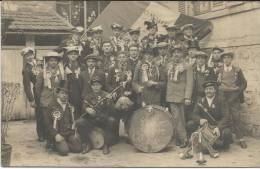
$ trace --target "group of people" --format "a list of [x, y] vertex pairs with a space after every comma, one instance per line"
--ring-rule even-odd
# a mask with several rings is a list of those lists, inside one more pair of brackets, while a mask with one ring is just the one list
[[61, 155], [66, 155], [70, 152], [81, 153], [88, 153], [93, 147], [90, 138], [90, 132], [95, 127], [102, 128], [104, 135], [103, 153], [107, 155], [110, 151], [110, 146], [117, 143], [119, 139], [119, 129], [120, 119], [124, 122], [126, 133], [128, 133], [130, 119], [134, 112], [141, 107], [147, 105], [159, 105], [166, 108], [173, 115], [174, 135], [176, 146], [183, 148], [189, 146], [189, 140], [192, 134], [201, 126], [207, 124], [212, 126], [213, 134], [218, 135], [218, 140], [214, 142], [213, 149], [210, 153], [213, 157], [218, 157], [217, 148], [228, 148], [233, 141], [232, 134], [233, 130], [237, 141], [243, 149], [247, 147], [241, 125], [240, 112], [240, 105], [243, 101], [243, 92], [248, 84], [241, 69], [233, 64], [234, 52], [225, 52], [222, 48], [214, 47], [209, 55], [199, 48], [199, 40], [194, 35], [194, 24], [188, 24], [181, 26], [170, 24], [165, 26], [168, 35], [157, 34], [158, 29], [156, 21], [144, 21], [148, 34], [140, 40], [140, 28], [127, 30], [129, 37], [124, 38], [125, 31], [123, 26], [115, 22], [111, 26], [113, 34], [109, 40], [104, 40], [102, 35], [103, 30], [101, 25], [88, 30], [86, 40], [81, 38], [84, 29], [80, 27], [73, 28], [71, 37], [63, 41], [58, 48], [44, 55], [42, 62], [36, 59], [36, 54], [34, 49], [30, 47], [23, 49], [21, 54], [24, 58], [23, 80], [25, 93], [32, 107], [35, 107], [37, 126], [37, 133], [40, 141], [47, 140], [47, 148], [55, 150]]

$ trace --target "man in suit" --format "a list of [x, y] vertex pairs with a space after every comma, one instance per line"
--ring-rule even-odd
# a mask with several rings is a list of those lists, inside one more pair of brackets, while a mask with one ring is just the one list
[[92, 91], [90, 83], [91, 80], [94, 75], [98, 74], [104, 78], [105, 80], [105, 75], [103, 71], [102, 70], [97, 68], [96, 65], [97, 60], [98, 56], [94, 53], [89, 55], [88, 55], [85, 60], [86, 64], [86, 70], [81, 73], [79, 77], [79, 82], [81, 90], [81, 99], [85, 98], [88, 94], [89, 93]]
[[141, 59], [140, 54], [140, 48], [138, 48], [138, 46], [134, 44], [133, 44], [129, 46], [129, 60], [128, 62], [130, 63], [128, 63], [131, 68], [131, 69], [133, 73], [137, 64]]
[[[23, 70], [22, 69], [23, 81], [24, 91], [28, 100], [29, 100], [30, 104], [31, 107], [35, 108], [36, 124], [36, 129], [38, 137], [38, 141], [42, 142], [45, 138], [44, 126], [43, 119], [43, 115], [41, 111], [40, 112], [39, 101], [39, 97], [40, 96], [36, 95], [36, 87], [35, 89], [36, 81], [36, 77], [40, 73], [40, 69], [39, 71], [38, 66], [35, 59], [35, 51], [34, 49], [30, 47], [27, 47], [22, 50], [21, 54], [23, 57], [25, 61], [25, 64]], [[33, 87], [33, 90], [31, 90], [31, 83]]]
[[121, 25], [117, 23], [113, 23], [111, 26], [112, 32], [113, 32], [113, 36], [110, 37], [110, 40], [113, 46], [115, 52], [124, 51], [125, 51], [126, 44], [124, 39], [122, 38], [123, 28], [125, 28]]
[[166, 41], [169, 45], [168, 48], [169, 46], [169, 50], [175, 46], [177, 42], [177, 35], [176, 37], [177, 33], [181, 32], [180, 31], [180, 28], [177, 26], [171, 23], [172, 24], [165, 25], [165, 28], [167, 32], [167, 36]]
[[140, 27], [135, 29], [130, 29], [128, 32], [131, 38], [127, 41], [126, 42], [126, 46], [129, 51], [130, 51], [130, 46], [134, 46], [133, 45], [137, 46], [137, 47], [139, 51], [142, 50], [142, 44], [140, 38]]
[[170, 63], [168, 67], [167, 75], [166, 96], [166, 102], [168, 102], [170, 107], [170, 111], [173, 115], [174, 119], [175, 131], [176, 135], [176, 145], [181, 147], [182, 148], [186, 147], [187, 143], [187, 136], [185, 126], [186, 121], [185, 118], [184, 110], [185, 106], [187, 106], [191, 105], [191, 101], [193, 86], [193, 71], [191, 66], [186, 66], [185, 61], [184, 52], [181, 46], [175, 46], [173, 49], [173, 54], [174, 58], [173, 59]]
[[48, 140], [54, 144], [54, 149], [60, 154], [58, 155], [64, 156], [68, 155], [69, 152], [77, 153], [81, 152], [81, 142], [80, 138], [76, 135], [75, 130], [75, 121], [74, 117], [75, 110], [73, 106], [68, 102], [68, 90], [65, 84], [66, 83], [65, 81], [61, 81], [58, 88], [57, 89], [57, 97], [54, 102], [53, 102], [49, 105], [47, 110], [44, 114], [44, 119], [47, 130], [48, 138]]
[[82, 109], [84, 113], [82, 117], [77, 120], [76, 124], [78, 131], [83, 143], [82, 145], [83, 149], [83, 153], [85, 153], [89, 152], [92, 148], [92, 144], [90, 141], [89, 135], [91, 131], [94, 127], [98, 127], [102, 129], [104, 132], [104, 139], [103, 154], [109, 154], [110, 152], [110, 146], [113, 144], [114, 130], [116, 123], [114, 116], [115, 111], [113, 102], [112, 101], [112, 95], [111, 95], [101, 89], [104, 84], [104, 79], [98, 75], [94, 75], [90, 82], [91, 87], [92, 91], [86, 95], [83, 101], [83, 107]]
[[[116, 62], [116, 58], [112, 44], [110, 41], [104, 41], [102, 45], [102, 54], [100, 55], [102, 59], [103, 63], [102, 61], [103, 65], [102, 63], [102, 69], [105, 71], [103, 72], [108, 72], [108, 71], [110, 68], [115, 66]], [[106, 73], [106, 78], [108, 74]]]
[[244, 135], [243, 130], [240, 113], [240, 103], [244, 103], [244, 97], [243, 93], [247, 86], [247, 82], [243, 74], [243, 71], [238, 66], [234, 66], [232, 63], [234, 55], [234, 53], [232, 52], [223, 52], [221, 55], [224, 64], [222, 68], [221, 68], [219, 72], [218, 81], [220, 84], [219, 89], [221, 94], [223, 98], [227, 101], [229, 110], [232, 117], [233, 127], [239, 144], [240, 144], [241, 148], [247, 148], [246, 142], [243, 138]]
[[[196, 131], [198, 127], [203, 125], [207, 123], [214, 127], [212, 132], [217, 135], [215, 136], [220, 136], [218, 140], [214, 143], [213, 147], [217, 148], [221, 148], [228, 149], [230, 144], [233, 142], [232, 137], [232, 135], [230, 127], [230, 114], [229, 112], [227, 103], [217, 94], [217, 82], [215, 81], [209, 81], [211, 80], [204, 82], [203, 86], [204, 88], [205, 96], [204, 96], [197, 101], [193, 112], [192, 113], [192, 120], [187, 123], [187, 130], [190, 134]], [[218, 153], [214, 150], [210, 152], [213, 157], [217, 157]]]

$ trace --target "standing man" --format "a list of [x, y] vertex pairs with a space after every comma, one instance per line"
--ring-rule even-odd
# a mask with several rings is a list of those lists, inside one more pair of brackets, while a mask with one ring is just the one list
[[81, 92], [82, 92], [79, 79], [81, 72], [82, 74], [83, 69], [81, 64], [79, 61], [79, 50], [77, 46], [72, 46], [74, 47], [68, 47], [64, 48], [66, 49], [64, 56], [68, 58], [68, 62], [65, 65], [65, 73], [67, 77], [68, 88], [69, 92], [69, 101], [74, 107], [76, 111], [75, 117], [76, 119], [80, 116], [81, 110]]
[[130, 50], [129, 48], [134, 45], [137, 46], [139, 51], [142, 50], [142, 44], [140, 38], [140, 26], [139, 28], [133, 29], [129, 29], [129, 32], [128, 32], [131, 38], [129, 41], [128, 40], [126, 45], [128, 49], [129, 50]]
[[[41, 111], [40, 112], [39, 101], [39, 97], [36, 93], [36, 87], [35, 89], [36, 81], [36, 76], [37, 76], [41, 73], [37, 67], [37, 64], [35, 58], [35, 52], [34, 48], [29, 47], [22, 49], [21, 56], [22, 54], [24, 61], [25, 59], [25, 64], [23, 70], [22, 69], [23, 81], [24, 91], [28, 100], [29, 100], [30, 104], [31, 107], [35, 108], [36, 124], [36, 129], [38, 137], [38, 141], [43, 142], [45, 138], [44, 126], [43, 119], [43, 115]], [[33, 90], [31, 90], [31, 85], [33, 86]]]
[[173, 49], [173, 60], [169, 65], [167, 73], [167, 78], [166, 97], [166, 101], [169, 102], [170, 110], [173, 115], [174, 119], [175, 130], [176, 136], [176, 145], [181, 147], [182, 148], [186, 147], [187, 143], [187, 136], [185, 127], [186, 123], [185, 115], [184, 111], [184, 107], [187, 106], [191, 105], [192, 101], [191, 99], [192, 95], [193, 85], [193, 71], [191, 66], [187, 66], [185, 63], [184, 53], [183, 49], [179, 46], [175, 46]]
[[144, 36], [142, 40], [141, 39], [143, 50], [153, 50], [153, 52], [156, 52], [156, 49], [155, 51], [158, 41], [158, 36], [157, 34], [158, 30], [157, 23], [153, 20], [151, 21], [146, 21], [145, 20], [144, 25], [146, 25], [146, 29], [148, 30], [148, 35]]
[[209, 59], [208, 62], [208, 66], [213, 68], [216, 75], [217, 74], [218, 74], [220, 69], [221, 69], [222, 66], [223, 68], [223, 60], [221, 59], [221, 55], [224, 51], [223, 49], [216, 46], [216, 47], [213, 48]]
[[92, 48], [94, 53], [96, 53], [101, 54], [103, 41], [103, 29], [101, 25], [100, 25], [98, 26], [97, 26], [93, 28], [92, 29], [93, 38], [92, 39], [90, 43], [90, 47]]
[[232, 52], [225, 52], [221, 54], [221, 55], [224, 65], [222, 69], [220, 69], [220, 72], [218, 77], [218, 81], [220, 85], [219, 89], [223, 97], [228, 104], [228, 107], [231, 114], [233, 124], [232, 127], [234, 128], [236, 136], [239, 141], [241, 148], [247, 148], [246, 142], [243, 138], [244, 134], [243, 132], [243, 128], [241, 125], [240, 107], [240, 103], [244, 103], [244, 97], [243, 93], [247, 86], [247, 82], [243, 74], [242, 70], [238, 67], [233, 65], [232, 63], [234, 55], [234, 53]]
[[144, 50], [142, 54], [143, 55], [143, 59], [137, 65], [135, 69], [133, 80], [133, 90], [138, 94], [137, 101], [138, 105], [154, 104], [159, 105], [161, 104], [161, 91], [165, 84], [165, 75], [155, 63], [154, 58], [154, 54], [153, 50], [149, 49], [151, 50]]
[[177, 39], [176, 36], [177, 34], [180, 30], [181, 29], [177, 26], [173, 24], [167, 24], [169, 25], [165, 25], [165, 28], [167, 32], [167, 40], [166, 40], [169, 45], [169, 49], [174, 47], [175, 46], [177, 42], [176, 43]]
[[182, 25], [181, 30], [183, 34], [183, 41], [182, 46], [186, 51], [191, 44], [192, 43], [198, 43], [198, 41], [197, 37], [194, 37], [194, 31], [193, 33], [194, 25], [192, 24], [187, 24], [183, 26]]
[[141, 60], [140, 55], [140, 51], [137, 45], [133, 44], [129, 46], [129, 60], [128, 62], [130, 63], [128, 63], [131, 68], [132, 72], [134, 72], [136, 66], [139, 61]]
[[65, 84], [65, 81], [61, 81], [58, 88], [57, 89], [57, 98], [55, 98], [53, 102], [49, 105], [47, 111], [44, 112], [44, 119], [47, 130], [48, 137], [48, 141], [53, 143], [54, 144], [54, 148], [61, 156], [65, 156], [70, 152], [77, 153], [81, 152], [81, 141], [80, 139], [75, 132], [75, 114], [74, 116], [75, 111], [74, 107], [68, 102], [68, 92], [69, 92]]
[[112, 43], [109, 41], [104, 41], [102, 45], [102, 52], [101, 56], [103, 61], [103, 66], [102, 66], [105, 72], [108, 72], [109, 69], [115, 66], [116, 62], [116, 58], [113, 48]]
[[113, 46], [115, 52], [124, 51], [125, 49], [125, 44], [126, 46], [124, 39], [122, 37], [123, 26], [117, 23], [113, 23], [111, 26], [112, 32], [113, 32], [113, 36], [110, 37], [110, 40]]

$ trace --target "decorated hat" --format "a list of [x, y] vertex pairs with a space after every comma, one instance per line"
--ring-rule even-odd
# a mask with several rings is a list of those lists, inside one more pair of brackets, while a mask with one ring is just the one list
[[75, 51], [79, 53], [79, 49], [78, 46], [66, 46], [68, 47], [64, 47], [65, 51], [66, 54], [71, 53], [69, 52]]
[[84, 30], [84, 28], [80, 26], [78, 26], [74, 28], [73, 27], [72, 32], [77, 33], [82, 33]]
[[163, 48], [168, 47], [168, 43], [163, 41], [164, 42], [159, 42], [157, 45], [158, 48]]
[[91, 59], [98, 60], [98, 55], [96, 53], [92, 53], [90, 54], [85, 57], [85, 60]]
[[232, 52], [223, 52], [221, 55], [222, 60], [225, 56], [228, 56], [233, 58], [234, 57], [234, 53]]
[[212, 48], [212, 51], [217, 50], [221, 51], [219, 52], [224, 52], [224, 49], [221, 48], [217, 46], [216, 46]]
[[129, 29], [129, 31], [128, 31], [130, 35], [136, 34], [140, 34], [140, 27], [136, 28], [135, 29], [133, 28]]
[[205, 52], [199, 51], [194, 54], [194, 55], [196, 58], [201, 57], [205, 58], [206, 60], [208, 57], [208, 56]]
[[193, 24], [186, 24], [181, 27], [181, 31], [183, 31], [188, 28], [192, 28], [193, 29], [194, 28]]
[[34, 52], [32, 53], [35, 54], [35, 51], [33, 47], [27, 47], [23, 49], [22, 48], [21, 55], [23, 56], [28, 53], [30, 52]]
[[95, 33], [99, 32], [103, 32], [103, 29], [101, 25], [97, 26], [93, 28], [92, 27], [92, 32]]
[[167, 31], [172, 30], [180, 30], [180, 28], [176, 25], [173, 23], [169, 23], [171, 24], [165, 25], [164, 26]]
[[151, 21], [146, 21], [145, 20], [144, 25], [146, 25], [146, 27], [148, 30], [154, 27], [158, 28], [157, 27], [157, 23], [153, 20]]
[[63, 91], [67, 93], [69, 92], [68, 87], [68, 86], [65, 80], [61, 80], [57, 88], [57, 93], [60, 93], [58, 92]]
[[43, 56], [44, 59], [54, 58], [58, 58], [56, 59], [60, 60], [62, 59], [62, 55], [60, 53], [53, 51], [48, 52], [46, 55]]
[[123, 28], [123, 26], [117, 23], [113, 23], [111, 26], [111, 28], [112, 30], [117, 29], [122, 30]]
[[216, 81], [210, 80], [208, 80], [201, 85], [205, 88], [210, 86], [214, 86], [215, 88], [219, 85], [218, 84]]

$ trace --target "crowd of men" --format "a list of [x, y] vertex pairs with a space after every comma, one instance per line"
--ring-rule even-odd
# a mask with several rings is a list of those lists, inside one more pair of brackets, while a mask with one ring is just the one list
[[[164, 25], [168, 35], [157, 34], [158, 29], [156, 21], [146, 21], [145, 24], [148, 34], [140, 40], [140, 29], [128, 29], [129, 38], [123, 38], [124, 27], [116, 23], [111, 25], [113, 36], [108, 40], [103, 40], [103, 30], [101, 25], [88, 30], [86, 40], [80, 39], [84, 28], [78, 27], [74, 28], [71, 37], [63, 41], [58, 48], [44, 55], [42, 62], [36, 59], [34, 49], [30, 47], [23, 49], [21, 54], [24, 58], [23, 80], [25, 93], [32, 107], [35, 107], [38, 137], [40, 142], [47, 140], [47, 148], [55, 150], [61, 155], [66, 155], [70, 152], [79, 153], [88, 153], [92, 148], [89, 134], [94, 127], [103, 129], [105, 142], [103, 148], [103, 153], [108, 155], [111, 146], [117, 143], [119, 139], [119, 129], [120, 119], [124, 122], [126, 133], [129, 127], [129, 122], [134, 111], [145, 105], [159, 105], [168, 109], [173, 116], [176, 146], [183, 148], [188, 145], [188, 141], [192, 133], [197, 130], [198, 126], [208, 123], [214, 127], [213, 132], [220, 137], [213, 148], [228, 148], [233, 141], [232, 132], [236, 134], [236, 140], [242, 148], [247, 148], [243, 135], [240, 116], [240, 105], [243, 101], [243, 92], [246, 88], [247, 84], [241, 69], [233, 64], [234, 52], [225, 52], [222, 48], [214, 47], [209, 55], [199, 48], [199, 41], [194, 35], [194, 27], [191, 23], [180, 27], [174, 24]], [[213, 157], [217, 157], [217, 151], [211, 151]], [[29, 87], [33, 83], [33, 90]]]

